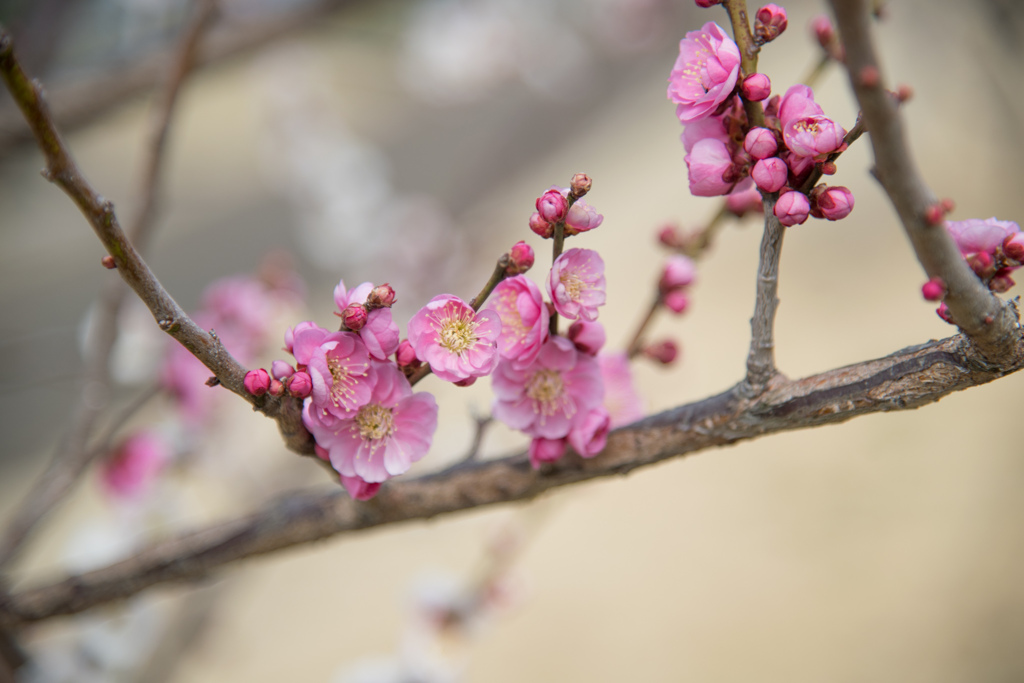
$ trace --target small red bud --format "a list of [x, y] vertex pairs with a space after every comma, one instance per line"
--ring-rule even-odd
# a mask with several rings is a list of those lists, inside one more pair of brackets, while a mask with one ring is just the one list
[[679, 352], [679, 347], [672, 339], [667, 339], [648, 346], [643, 349], [643, 354], [647, 357], [653, 360], [666, 365], [673, 363], [677, 359]]
[[276, 379], [271, 379], [269, 390], [270, 394], [277, 397], [282, 396], [285, 392], [286, 388], [282, 382]]
[[116, 269], [116, 263], [111, 255], [104, 255], [101, 259], [101, 263], [105, 269]]
[[270, 389], [271, 383], [271, 379], [269, 373], [264, 369], [259, 369], [250, 371], [246, 373], [243, 382], [245, 388], [251, 395], [258, 396], [265, 394]]
[[820, 171], [823, 175], [832, 176], [837, 172], [837, 168], [835, 163], [831, 161], [823, 161], [819, 166]]
[[904, 84], [900, 84], [897, 88], [896, 94], [898, 102], [903, 103], [909, 101], [913, 96], [914, 92], [911, 86]]
[[585, 174], [581, 173], [577, 173], [573, 177], [570, 184], [570, 191], [573, 197], [579, 198], [585, 195], [591, 190], [592, 184], [591, 178]]
[[678, 228], [673, 225], [665, 225], [658, 231], [658, 241], [663, 245], [672, 248], [677, 247], [680, 243], [680, 238]]
[[568, 207], [568, 200], [561, 193], [558, 189], [550, 189], [537, 199], [535, 203], [537, 211], [542, 219], [549, 223], [555, 223], [565, 218]]
[[942, 302], [936, 310], [937, 315], [946, 322], [950, 324], [954, 324], [950, 311], [948, 307], [945, 302]]
[[357, 332], [365, 326], [368, 317], [367, 306], [353, 303], [348, 305], [341, 313], [341, 319], [344, 326], [350, 331]]
[[533, 266], [535, 259], [534, 250], [525, 241], [520, 241], [515, 244], [508, 253], [509, 260], [509, 264], [506, 268], [506, 274], [513, 276], [527, 272]]
[[467, 378], [453, 382], [454, 385], [460, 387], [467, 387], [471, 386], [476, 382], [478, 378], [473, 376]]
[[938, 301], [942, 299], [945, 294], [946, 288], [942, 279], [937, 276], [927, 281], [922, 287], [922, 294], [925, 300], [930, 301]]
[[403, 368], [411, 366], [419, 368], [420, 362], [417, 358], [415, 351], [408, 339], [404, 339], [400, 343], [395, 355], [397, 364]]
[[933, 204], [925, 210], [924, 218], [926, 223], [930, 226], [936, 226], [942, 223], [944, 216], [944, 212], [940, 204]]
[[681, 314], [686, 311], [689, 306], [689, 298], [682, 290], [675, 290], [665, 294], [663, 299], [664, 305], [676, 314]]
[[1020, 263], [1024, 263], [1024, 232], [1018, 232], [1007, 237], [1002, 244], [1003, 251], [1006, 257]]
[[787, 28], [788, 22], [785, 9], [774, 4], [768, 4], [758, 9], [755, 15], [754, 33], [758, 43], [767, 43], [779, 36]]
[[994, 318], [990, 315], [986, 315], [983, 321], [986, 325], [990, 325], [994, 322]]
[[827, 49], [835, 38], [835, 30], [830, 19], [826, 16], [820, 15], [812, 19], [811, 25], [812, 31], [821, 46]]
[[939, 204], [942, 210], [946, 213], [951, 213], [955, 208], [955, 202], [950, 198], [942, 198]]
[[390, 308], [396, 301], [396, 294], [393, 288], [387, 282], [374, 288], [368, 296], [366, 304], [370, 309], [383, 308]]
[[880, 73], [877, 67], [873, 65], [865, 65], [860, 71], [858, 75], [858, 80], [863, 87], [874, 88], [878, 86], [880, 82]]

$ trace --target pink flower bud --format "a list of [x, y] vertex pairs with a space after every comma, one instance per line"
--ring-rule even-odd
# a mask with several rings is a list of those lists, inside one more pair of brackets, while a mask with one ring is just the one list
[[263, 395], [269, 390], [271, 382], [270, 376], [265, 369], [259, 369], [250, 371], [246, 373], [243, 382], [245, 389], [251, 394], [257, 396]]
[[1024, 262], [1024, 232], [1018, 232], [1009, 236], [1003, 241], [1002, 246], [1005, 255], [1009, 258], [1019, 263]]
[[689, 297], [681, 290], [674, 290], [664, 295], [663, 302], [668, 309], [677, 314], [682, 314], [689, 306]]
[[311, 395], [313, 387], [311, 376], [305, 372], [297, 372], [292, 375], [288, 385], [288, 390], [291, 395], [301, 399], [303, 399]]
[[942, 299], [945, 294], [946, 289], [943, 280], [937, 276], [927, 281], [922, 287], [922, 294], [924, 299], [928, 301], [938, 301]]
[[1004, 293], [1010, 290], [1015, 285], [1015, 281], [1010, 277], [1008, 269], [1001, 269], [989, 282], [989, 289], [994, 292], [999, 293]]
[[529, 222], [529, 226], [532, 231], [543, 238], [547, 239], [552, 237], [554, 230], [553, 226], [545, 220], [540, 213], [534, 212], [531, 216]]
[[417, 357], [414, 349], [408, 339], [403, 339], [400, 343], [396, 352], [396, 362], [400, 367], [404, 368], [408, 366], [419, 366], [420, 362]]
[[568, 337], [580, 352], [594, 357], [606, 343], [606, 334], [602, 323], [581, 320], [577, 320], [570, 327], [568, 331]]
[[809, 214], [810, 207], [808, 198], [802, 193], [795, 191], [790, 191], [781, 195], [775, 205], [774, 213], [782, 225], [787, 226], [792, 226], [805, 222]]
[[557, 439], [534, 438], [529, 447], [529, 459], [534, 469], [540, 469], [541, 463], [548, 462], [554, 462], [561, 458], [565, 453], [567, 442], [565, 438]]
[[771, 93], [771, 83], [769, 77], [762, 73], [753, 73], [746, 77], [741, 84], [741, 94], [747, 100], [753, 102], [759, 102], [768, 98]]
[[993, 266], [994, 264], [993, 257], [987, 252], [982, 251], [972, 254], [967, 257], [967, 262], [975, 273], [981, 277], [985, 277], [987, 275], [991, 275], [994, 270]]
[[279, 397], [285, 394], [286, 389], [283, 383], [276, 379], [271, 379], [270, 386], [268, 393], [274, 396]]
[[390, 308], [396, 301], [396, 294], [393, 288], [387, 283], [383, 284], [373, 288], [367, 298], [366, 304], [370, 309], [385, 308]]
[[712, 138], [703, 138], [694, 144], [690, 153], [683, 158], [688, 170], [689, 189], [692, 195], [705, 197], [726, 195], [732, 190], [735, 183], [735, 176], [727, 179], [726, 175], [732, 175], [733, 161], [725, 142]]
[[101, 263], [105, 269], [116, 269], [116, 263], [113, 257], [109, 255], [104, 255], [101, 259]]
[[684, 255], [673, 255], [667, 260], [659, 282], [659, 289], [664, 293], [690, 285], [696, 278], [696, 268], [693, 260]]
[[368, 316], [366, 305], [353, 303], [345, 307], [341, 314], [341, 318], [342, 322], [347, 329], [355, 332], [360, 330], [365, 326]]
[[751, 176], [758, 187], [766, 192], [775, 192], [785, 186], [789, 173], [788, 165], [778, 157], [770, 157], [756, 162], [751, 171]]
[[271, 375], [276, 379], [281, 380], [292, 375], [296, 371], [288, 362], [281, 360], [276, 360], [272, 362]]
[[716, 5], [721, 3], [722, 0], [695, 0], [697, 6], [703, 8], [709, 8]]
[[453, 382], [454, 385], [460, 387], [467, 387], [471, 386], [479, 379], [475, 376], [471, 376], [466, 378]]
[[536, 207], [537, 211], [544, 220], [550, 223], [557, 222], [564, 219], [568, 208], [568, 204], [566, 199], [558, 189], [550, 189], [536, 200]]
[[844, 218], [850, 214], [854, 206], [854, 198], [852, 194], [846, 187], [836, 186], [818, 185], [811, 191], [810, 198], [811, 214], [818, 218], [823, 218], [834, 221]]
[[581, 197], [587, 194], [592, 187], [592, 181], [590, 177], [582, 173], [578, 173], [573, 176], [570, 185], [570, 191], [573, 196], [577, 198]]
[[643, 349], [643, 354], [647, 357], [657, 362], [667, 365], [672, 363], [677, 359], [679, 352], [678, 346], [672, 339], [667, 339], [648, 346]]
[[821, 46], [827, 49], [835, 38], [835, 30], [830, 19], [824, 15], [820, 15], [811, 20], [811, 28], [812, 32]]
[[534, 263], [535, 259], [534, 249], [523, 241], [515, 243], [509, 252], [509, 264], [506, 268], [506, 274], [512, 276], [524, 273], [530, 269]]
[[673, 225], [665, 225], [658, 231], [658, 240], [662, 245], [673, 248], [679, 245], [680, 241], [680, 235], [677, 227]]
[[585, 201], [581, 200], [575, 202], [568, 212], [565, 219], [565, 235], [574, 235], [591, 230], [601, 225], [603, 221], [603, 215], [599, 213]]
[[314, 444], [315, 455], [319, 458], [325, 461], [330, 461], [329, 452], [318, 444]]
[[786, 29], [788, 22], [785, 9], [773, 4], [768, 4], [758, 9], [755, 18], [755, 25], [754, 30], [756, 39], [761, 43], [766, 43], [776, 38]]
[[744, 142], [744, 150], [754, 158], [759, 160], [768, 158], [774, 156], [778, 149], [778, 144], [774, 134], [771, 130], [761, 127], [755, 127], [750, 130], [745, 137]]
[[948, 307], [945, 302], [942, 302], [936, 310], [937, 315], [946, 322], [950, 324], [955, 324], [953, 320]]
[[381, 482], [368, 483], [359, 476], [352, 476], [340, 475], [340, 481], [353, 500], [362, 501], [366, 501], [372, 499], [379, 491], [381, 487]]

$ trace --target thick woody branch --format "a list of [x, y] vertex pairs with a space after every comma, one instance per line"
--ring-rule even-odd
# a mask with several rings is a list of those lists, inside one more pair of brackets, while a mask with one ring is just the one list
[[778, 195], [773, 193], [763, 195], [763, 204], [765, 225], [760, 250], [754, 314], [751, 320], [751, 343], [747, 361], [747, 375], [740, 388], [747, 396], [753, 396], [763, 390], [777, 373], [774, 360], [774, 323], [779, 301], [777, 294], [781, 252], [785, 229], [773, 212]]
[[870, 30], [870, 6], [865, 0], [831, 0], [847, 58], [846, 64], [851, 84], [861, 108], [865, 126], [870, 135], [875, 161], [875, 174], [894, 206], [928, 278], [940, 277], [948, 291], [945, 301], [956, 324], [977, 347], [983, 360], [998, 365], [1016, 362], [1018, 330], [1017, 316], [1012, 306], [993, 295], [973, 273], [942, 226], [930, 224], [926, 217], [927, 210], [937, 202], [925, 184], [911, 156], [895, 101], [886, 89]]
[[15, 629], [32, 622], [81, 611], [130, 596], [158, 583], [198, 579], [231, 562], [338, 535], [500, 503], [531, 499], [554, 488], [616, 474], [703, 450], [775, 433], [843, 422], [863, 414], [912, 409], [938, 400], [949, 393], [991, 381], [1024, 367], [1024, 341], [1017, 339], [1017, 363], [996, 369], [979, 364], [976, 350], [962, 335], [898, 351], [892, 355], [797, 380], [776, 382], [752, 400], [733, 390], [658, 414], [610, 434], [606, 450], [590, 460], [571, 456], [534, 471], [525, 453], [490, 461], [467, 461], [441, 472], [412, 480], [388, 482], [375, 499], [360, 504], [338, 491], [294, 494], [272, 503], [258, 513], [161, 542], [122, 562], [49, 585], [0, 598], [0, 629]]

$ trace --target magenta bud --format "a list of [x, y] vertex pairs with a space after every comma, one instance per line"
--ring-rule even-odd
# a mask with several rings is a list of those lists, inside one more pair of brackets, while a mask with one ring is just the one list
[[847, 187], [819, 185], [812, 189], [809, 197], [811, 214], [818, 218], [823, 218], [834, 221], [842, 219], [849, 215], [854, 207], [854, 197]]
[[659, 281], [659, 288], [663, 294], [690, 285], [696, 278], [696, 269], [694, 261], [685, 255], [673, 255], [667, 261]]
[[936, 226], [943, 222], [945, 212], [940, 204], [932, 204], [925, 209], [924, 217], [926, 223], [930, 226]]
[[695, 0], [697, 6], [703, 8], [709, 8], [721, 3], [722, 0]]
[[678, 346], [672, 339], [667, 339], [648, 346], [643, 349], [643, 354], [647, 357], [660, 363], [667, 365], [672, 363], [677, 359], [679, 352]]
[[534, 249], [524, 241], [520, 241], [515, 244], [508, 253], [509, 259], [509, 264], [506, 268], [506, 274], [512, 276], [527, 272], [533, 266], [535, 259]]
[[756, 162], [751, 171], [751, 176], [758, 188], [766, 192], [776, 192], [786, 185], [789, 173], [788, 165], [780, 157], [770, 157]]
[[268, 391], [271, 395], [279, 397], [285, 394], [286, 388], [284, 384], [280, 381], [276, 379], [271, 379], [270, 386]]
[[746, 100], [754, 102], [759, 102], [768, 98], [771, 93], [771, 83], [769, 77], [762, 73], [753, 73], [746, 77], [741, 84], [741, 94]]
[[1019, 263], [1024, 263], [1024, 232], [1017, 232], [1007, 237], [1003, 242], [1002, 246], [1004, 254], [1009, 258]]
[[341, 313], [341, 319], [344, 326], [349, 330], [356, 332], [362, 329], [366, 325], [368, 314], [366, 305], [353, 303], [348, 305]]
[[101, 263], [105, 269], [116, 269], [116, 263], [113, 257], [109, 255], [104, 255], [101, 259]]
[[542, 463], [556, 461], [564, 455], [567, 445], [567, 440], [564, 438], [552, 440], [538, 437], [532, 440], [528, 450], [531, 464], [534, 469], [539, 469]]
[[603, 325], [597, 321], [592, 322], [577, 320], [570, 327], [568, 331], [568, 337], [580, 352], [594, 357], [606, 343], [606, 334]]
[[250, 371], [246, 373], [243, 382], [245, 389], [251, 394], [255, 396], [260, 396], [266, 393], [270, 389], [271, 383], [271, 379], [269, 373], [264, 369], [259, 369]]
[[994, 263], [991, 255], [987, 252], [977, 252], [967, 257], [967, 262], [975, 273], [982, 277], [990, 273]]
[[757, 42], [762, 43], [770, 42], [784, 32], [788, 25], [787, 15], [785, 9], [774, 4], [768, 4], [758, 9], [755, 16], [754, 34]]
[[291, 395], [301, 399], [303, 399], [311, 395], [313, 387], [311, 377], [307, 372], [301, 371], [293, 374], [290, 379], [288, 385], [288, 390]]
[[830, 19], [824, 15], [820, 15], [811, 20], [811, 28], [812, 32], [819, 43], [823, 48], [828, 48], [835, 38], [835, 30]]
[[755, 127], [750, 130], [745, 137], [744, 142], [744, 150], [753, 158], [759, 160], [768, 158], [774, 156], [778, 149], [778, 143], [774, 134], [771, 130], [761, 127]]
[[937, 276], [927, 281], [922, 287], [922, 294], [924, 299], [928, 301], [938, 301], [942, 299], [945, 294], [946, 289], [942, 279]]
[[317, 457], [323, 460], [328, 461], [330, 460], [329, 456], [329, 452], [318, 444], [314, 444], [314, 450]]
[[945, 302], [942, 302], [936, 310], [937, 315], [946, 322], [950, 324], [955, 324], [953, 320], [948, 307]]
[[467, 387], [471, 386], [479, 379], [475, 376], [471, 376], [464, 379], [453, 382], [454, 385], [460, 387]]
[[570, 192], [575, 198], [579, 198], [587, 194], [590, 190], [592, 186], [592, 181], [590, 177], [582, 173], [577, 173], [572, 177], [570, 184]]
[[552, 237], [554, 230], [553, 226], [543, 218], [539, 212], [534, 212], [531, 216], [529, 222], [529, 226], [532, 231], [543, 238], [547, 239]]
[[281, 380], [292, 375], [296, 371], [288, 362], [281, 360], [276, 360], [272, 362], [271, 373], [272, 377], [276, 379]]
[[803, 194], [797, 191], [790, 191], [781, 195], [776, 203], [774, 210], [774, 214], [779, 220], [781, 224], [786, 227], [804, 223], [809, 215], [810, 207], [808, 198]]
[[405, 367], [420, 364], [415, 351], [408, 339], [403, 339], [400, 343], [396, 352], [396, 363], [401, 367]]
[[668, 309], [677, 314], [681, 314], [687, 310], [689, 306], [689, 297], [681, 290], [674, 290], [664, 295], [663, 302]]
[[547, 191], [540, 197], [536, 201], [536, 207], [537, 211], [544, 220], [550, 223], [557, 222], [564, 219], [568, 208], [568, 202], [558, 189], [552, 189]]
[[384, 308], [390, 308], [396, 301], [396, 294], [393, 288], [387, 282], [374, 288], [367, 297], [366, 305], [371, 309]]
[[677, 227], [673, 225], [665, 225], [658, 231], [658, 240], [662, 245], [673, 248], [678, 246], [680, 243], [680, 235]]

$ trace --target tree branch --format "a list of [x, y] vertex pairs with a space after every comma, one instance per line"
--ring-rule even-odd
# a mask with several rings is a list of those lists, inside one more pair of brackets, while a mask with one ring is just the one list
[[795, 381], [778, 381], [754, 399], [745, 398], [736, 389], [655, 415], [610, 434], [606, 450], [590, 460], [571, 456], [534, 471], [524, 453], [496, 460], [464, 462], [438, 473], [411, 480], [388, 482], [375, 499], [360, 504], [339, 491], [297, 493], [274, 502], [255, 514], [169, 539], [116, 564], [48, 585], [0, 598], [0, 628], [12, 629], [56, 616], [70, 614], [131, 596], [158, 583], [198, 579], [229, 563], [342, 534], [494, 504], [531, 499], [553, 488], [616, 474], [706, 449], [780, 432], [843, 422], [859, 415], [916, 408], [936, 401], [949, 393], [988, 382], [1024, 368], [1024, 337], [1015, 337], [1016, 361], [998, 368], [980, 364], [976, 348], [961, 335], [905, 349], [886, 357], [840, 368]]
[[764, 193], [763, 204], [765, 225], [760, 250], [754, 315], [751, 320], [752, 338], [747, 360], [747, 375], [740, 388], [746, 396], [753, 396], [763, 390], [777, 373], [774, 361], [774, 322], [779, 302], [777, 294], [781, 251], [785, 230], [773, 212], [778, 195], [774, 193]]
[[927, 209], [936, 204], [934, 195], [924, 183], [911, 156], [895, 101], [886, 90], [870, 30], [870, 8], [865, 0], [831, 0], [846, 53], [846, 66], [852, 88], [860, 105], [865, 125], [870, 134], [875, 161], [875, 174], [896, 210], [928, 278], [940, 277], [948, 290], [945, 301], [956, 324], [978, 348], [983, 361], [999, 365], [1016, 362], [1013, 354], [1019, 354], [1017, 314], [1013, 306], [991, 293], [971, 270], [942, 226], [930, 224], [926, 218]]

